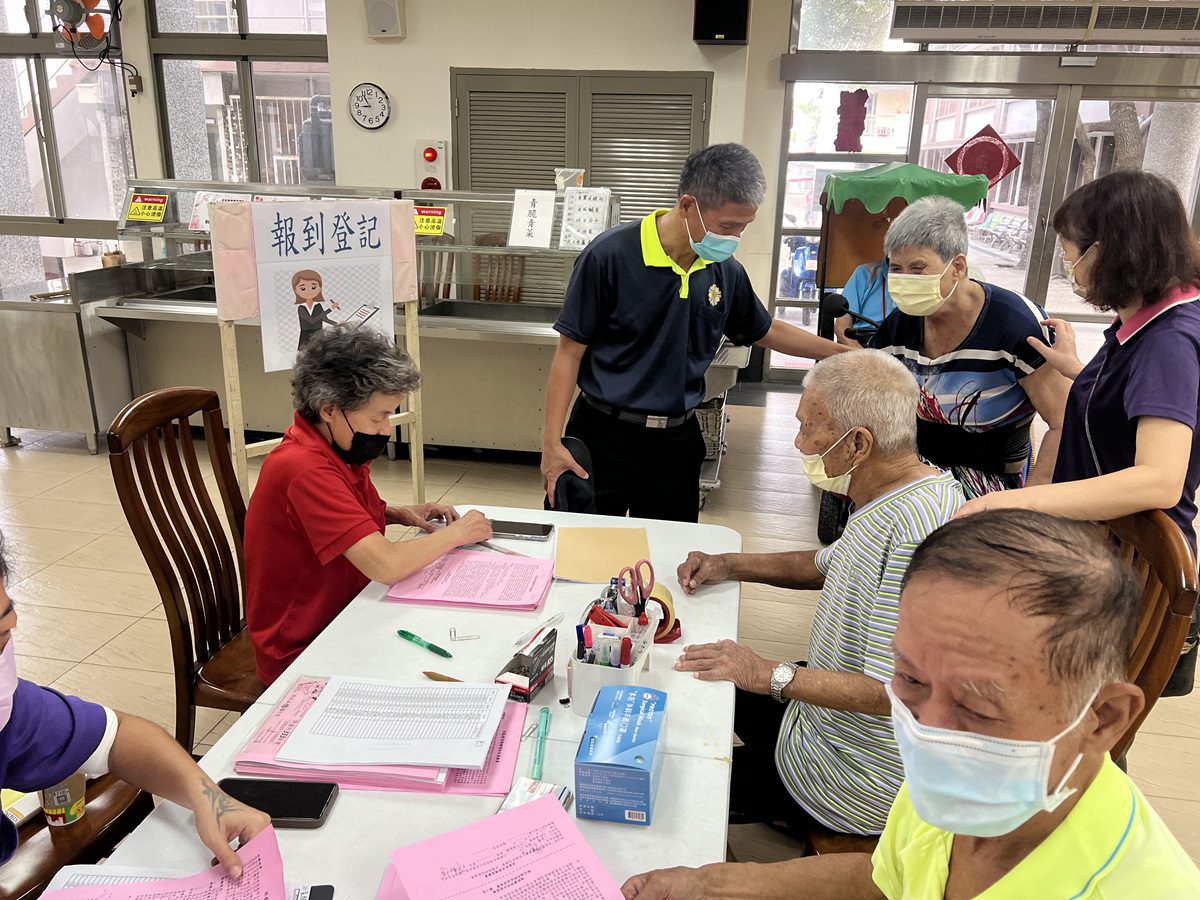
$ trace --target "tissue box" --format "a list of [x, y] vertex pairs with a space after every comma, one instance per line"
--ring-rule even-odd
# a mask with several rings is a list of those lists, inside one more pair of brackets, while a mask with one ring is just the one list
[[539, 642], [526, 653], [516, 653], [495, 678], [496, 683], [505, 684], [510, 686], [509, 700], [528, 703], [554, 675], [553, 671], [557, 636], [557, 629], [550, 629]]
[[576, 817], [650, 826], [665, 753], [667, 693], [636, 685], [609, 685], [601, 688], [597, 694], [575, 760]]

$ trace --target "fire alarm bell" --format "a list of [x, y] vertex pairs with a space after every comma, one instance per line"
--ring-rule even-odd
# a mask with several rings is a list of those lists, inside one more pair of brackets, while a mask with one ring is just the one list
[[416, 143], [416, 181], [423, 190], [443, 190], [449, 188], [447, 163], [448, 159], [448, 140], [421, 140]]

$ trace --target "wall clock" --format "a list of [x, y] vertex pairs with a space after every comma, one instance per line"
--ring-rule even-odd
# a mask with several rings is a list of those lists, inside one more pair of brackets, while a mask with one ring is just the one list
[[369, 82], [357, 84], [350, 92], [348, 104], [351, 117], [360, 127], [370, 130], [377, 130], [387, 123], [391, 109], [389, 96], [379, 85]]

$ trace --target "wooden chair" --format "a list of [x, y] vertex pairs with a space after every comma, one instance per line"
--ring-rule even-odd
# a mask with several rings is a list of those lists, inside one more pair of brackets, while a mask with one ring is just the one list
[[109, 774], [89, 782], [87, 789], [86, 813], [82, 820], [69, 826], [50, 828], [41, 814], [36, 814], [19, 829], [20, 843], [15, 855], [0, 869], [0, 900], [30, 900], [40, 895], [56, 872], [66, 865], [94, 864], [111, 854], [113, 850], [154, 808], [153, 797]]
[[455, 253], [431, 248], [438, 246], [453, 245], [455, 240], [453, 235], [444, 234], [429, 238], [428, 244], [424, 241], [418, 245], [419, 275], [418, 294], [423, 306], [451, 299], [453, 282]]
[[1117, 543], [1119, 556], [1133, 566], [1142, 591], [1142, 614], [1130, 656], [1128, 678], [1144, 691], [1146, 704], [1141, 714], [1111, 751], [1112, 759], [1119, 759], [1131, 744], [1138, 729], [1160, 696], [1176, 665], [1189, 627], [1190, 618], [1198, 597], [1197, 560], [1180, 529], [1164, 512], [1156, 510], [1112, 520], [1104, 523]]
[[[525, 263], [525, 257], [517, 254], [473, 254], [473, 271], [472, 288], [474, 301], [512, 303], [520, 302]], [[508, 235], [502, 231], [477, 235], [475, 245], [485, 247], [507, 247]]]
[[[241, 712], [250, 707], [265, 688], [256, 678], [253, 651], [245, 626], [243, 537], [245, 505], [233, 470], [216, 393], [208, 389], [183, 387], [154, 391], [132, 401], [117, 416], [106, 435], [114, 481], [125, 515], [159, 589], [171, 635], [176, 687], [176, 740], [191, 753], [195, 735], [196, 706]], [[216, 511], [203, 476], [188, 419], [197, 413], [202, 417], [208, 455], [224, 508], [229, 535]]]

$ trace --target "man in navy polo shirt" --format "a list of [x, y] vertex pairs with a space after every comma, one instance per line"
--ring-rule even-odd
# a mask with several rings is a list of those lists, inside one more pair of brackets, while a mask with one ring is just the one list
[[789, 355], [823, 358], [846, 349], [771, 317], [758, 299], [742, 266], [732, 258], [744, 229], [753, 221], [767, 187], [760, 164], [751, 152], [738, 144], [719, 144], [700, 150], [688, 159], [681, 175], [677, 206], [611, 229], [598, 237], [578, 256], [555, 329], [561, 334], [548, 381], [542, 463], [546, 495], [553, 499], [558, 477], [566, 471], [588, 477], [562, 444], [563, 425], [575, 386], [582, 391], [566, 424], [566, 434], [583, 440], [592, 454], [597, 508], [603, 514], [696, 522], [699, 508], [699, 474], [706, 448], [693, 410], [704, 400], [705, 374], [724, 336], [737, 345], [757, 344]]

